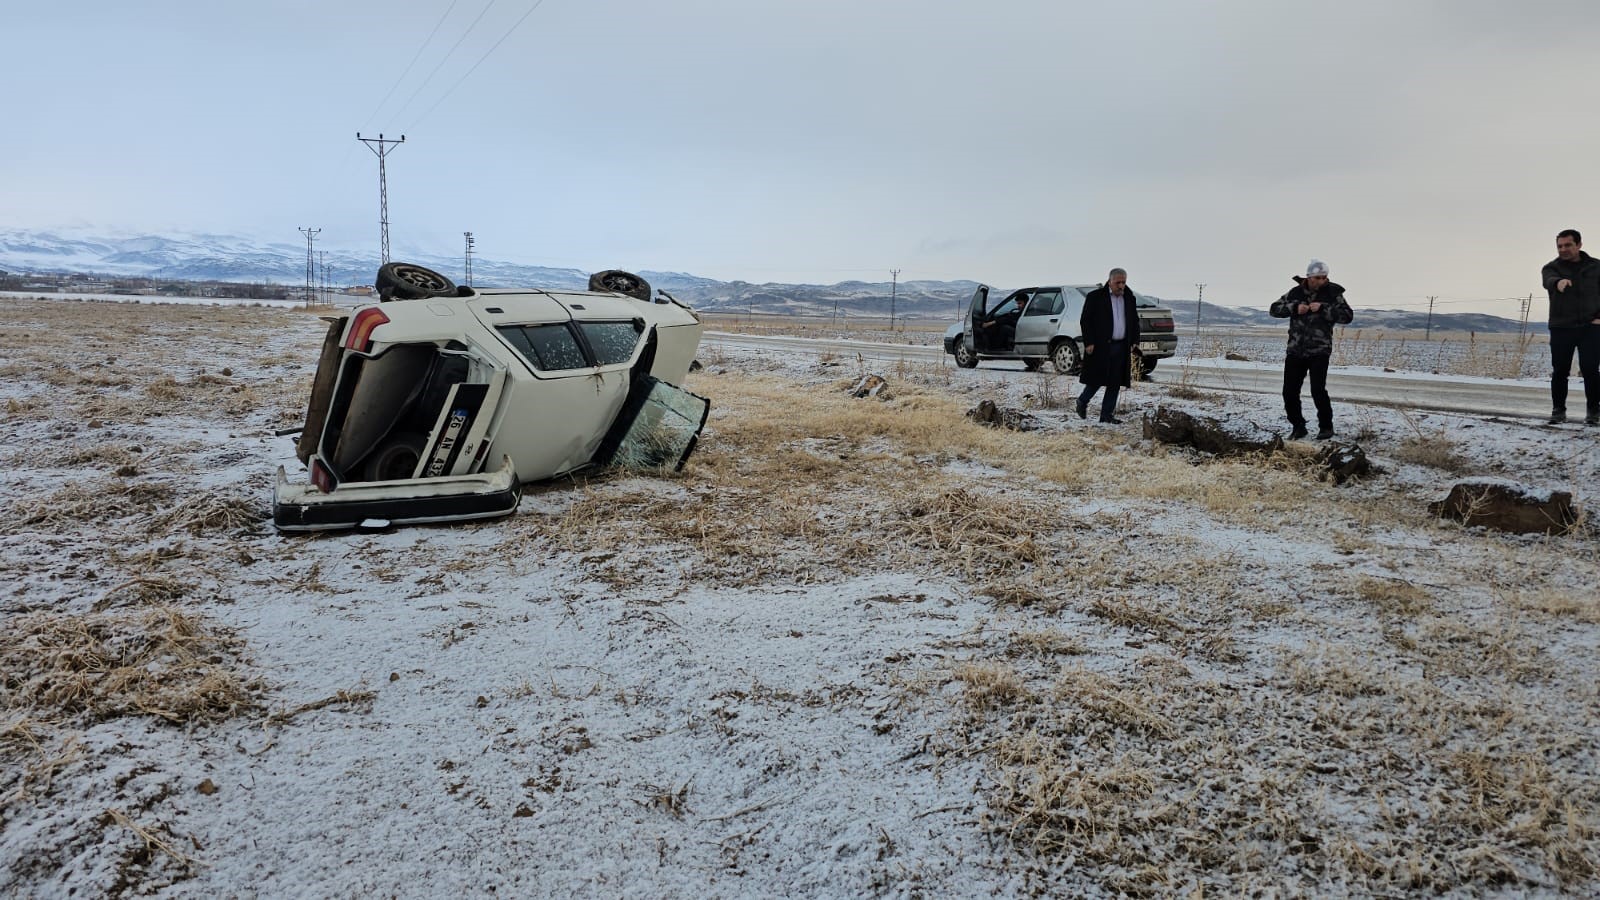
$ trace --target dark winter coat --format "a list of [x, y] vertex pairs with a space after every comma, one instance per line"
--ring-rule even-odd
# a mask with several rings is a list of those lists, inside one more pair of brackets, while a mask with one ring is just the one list
[[[1600, 317], [1600, 261], [1580, 250], [1578, 261], [1567, 263], [1558, 258], [1545, 265], [1542, 270], [1542, 282], [1549, 295], [1549, 327], [1575, 327], [1585, 325]], [[1554, 284], [1563, 279], [1570, 279], [1573, 283], [1564, 291], [1557, 291]]]
[[[1275, 317], [1290, 319], [1287, 354], [1299, 358], [1312, 358], [1332, 356], [1333, 328], [1335, 324], [1349, 324], [1353, 319], [1353, 311], [1345, 300], [1343, 287], [1330, 281], [1314, 292], [1306, 289], [1304, 277], [1294, 276], [1296, 286], [1271, 305], [1270, 314]], [[1317, 312], [1297, 313], [1298, 304], [1303, 303], [1319, 302], [1323, 305]]]
[[1129, 358], [1130, 351], [1139, 346], [1140, 328], [1136, 297], [1131, 290], [1124, 288], [1122, 300], [1124, 307], [1124, 335], [1123, 353], [1115, 355], [1109, 352], [1113, 326], [1111, 302], [1113, 298], [1108, 287], [1103, 286], [1087, 294], [1080, 320], [1082, 342], [1085, 347], [1094, 346], [1094, 352], [1086, 354], [1081, 369], [1080, 380], [1084, 385], [1106, 386], [1114, 383], [1126, 387], [1131, 384]]

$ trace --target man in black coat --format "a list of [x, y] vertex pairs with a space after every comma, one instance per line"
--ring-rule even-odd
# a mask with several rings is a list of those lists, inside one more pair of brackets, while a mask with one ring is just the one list
[[1567, 229], [1557, 235], [1557, 258], [1542, 268], [1542, 281], [1549, 294], [1549, 315], [1548, 322], [1553, 367], [1551, 383], [1552, 406], [1551, 425], [1566, 421], [1565, 405], [1573, 355], [1576, 350], [1584, 384], [1586, 404], [1586, 426], [1600, 425], [1600, 261], [1581, 250], [1581, 236], [1577, 230]]
[[1103, 423], [1122, 424], [1114, 415], [1120, 388], [1130, 386], [1131, 348], [1139, 345], [1140, 331], [1135, 294], [1126, 288], [1127, 274], [1122, 268], [1112, 268], [1105, 285], [1087, 294], [1080, 322], [1084, 354], [1080, 378], [1085, 387], [1075, 404], [1079, 418], [1086, 418], [1089, 401], [1101, 387], [1106, 388], [1098, 420]]
[[1334, 434], [1332, 406], [1326, 386], [1327, 374], [1332, 351], [1334, 326], [1349, 324], [1353, 319], [1353, 313], [1344, 296], [1344, 288], [1328, 280], [1328, 266], [1320, 259], [1311, 259], [1305, 277], [1294, 277], [1297, 285], [1272, 304], [1270, 310], [1271, 316], [1289, 319], [1289, 334], [1284, 373], [1283, 392], [1286, 414], [1293, 427], [1289, 438], [1297, 440], [1308, 436], [1300, 396], [1303, 384], [1308, 374], [1319, 426], [1317, 440], [1329, 440]]

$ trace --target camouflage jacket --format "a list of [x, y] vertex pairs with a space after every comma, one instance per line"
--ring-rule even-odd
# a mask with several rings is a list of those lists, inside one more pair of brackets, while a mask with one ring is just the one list
[[[1271, 316], [1289, 319], [1288, 355], [1302, 358], [1331, 356], [1334, 324], [1349, 324], [1353, 319], [1353, 311], [1346, 301], [1343, 287], [1330, 281], [1314, 292], [1308, 291], [1301, 276], [1295, 276], [1296, 286], [1271, 305]], [[1298, 304], [1320, 302], [1322, 306], [1317, 312], [1297, 313]]]

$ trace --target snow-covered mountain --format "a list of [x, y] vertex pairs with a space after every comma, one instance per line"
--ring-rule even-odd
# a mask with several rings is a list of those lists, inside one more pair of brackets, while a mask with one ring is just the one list
[[[0, 271], [39, 274], [86, 274], [188, 281], [262, 282], [295, 285], [305, 280], [306, 247], [302, 242], [264, 242], [244, 237], [218, 234], [116, 235], [90, 229], [42, 230], [0, 228]], [[651, 284], [706, 312], [758, 313], [827, 316], [888, 316], [892, 305], [897, 316], [950, 322], [960, 317], [977, 282], [914, 280], [899, 283], [847, 281], [829, 285], [726, 282], [685, 273], [639, 271]], [[576, 269], [538, 266], [474, 256], [473, 281], [477, 287], [516, 286], [583, 288], [590, 274]], [[377, 252], [327, 246], [317, 248], [327, 283], [334, 285], [370, 284], [380, 262]], [[1440, 331], [1517, 332], [1520, 326], [1516, 320], [1480, 314], [1434, 314], [1431, 327]], [[1282, 325], [1263, 309], [1236, 308], [1207, 303], [1199, 311], [1203, 326]], [[1427, 319], [1423, 312], [1360, 310], [1363, 328], [1421, 331]], [[394, 255], [460, 279], [464, 263], [461, 257], [408, 252]], [[1179, 329], [1193, 328], [1196, 310], [1195, 300], [1163, 300], [1173, 309]]]

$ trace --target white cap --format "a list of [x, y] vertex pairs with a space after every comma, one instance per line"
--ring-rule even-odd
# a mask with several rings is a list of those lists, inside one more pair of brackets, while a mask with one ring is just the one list
[[1328, 273], [1328, 265], [1320, 259], [1312, 258], [1307, 265], [1306, 272], [1306, 277], [1317, 276], [1327, 277]]

